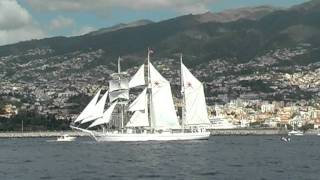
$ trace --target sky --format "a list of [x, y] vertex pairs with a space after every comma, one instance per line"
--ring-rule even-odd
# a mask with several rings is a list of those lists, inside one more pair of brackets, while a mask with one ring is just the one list
[[156, 22], [167, 19], [187, 14], [197, 14], [204, 13], [209, 11], [214, 12], [220, 12], [227, 9], [233, 9], [242, 7], [266, 5], [281, 7], [287, 7], [309, 1], [307, 0], [0, 0], [0, 45], [9, 44], [32, 39], [38, 39], [56, 36], [73, 36], [82, 35], [95, 30], [105, 27], [109, 27], [121, 23], [126, 23], [142, 19], [148, 19]]

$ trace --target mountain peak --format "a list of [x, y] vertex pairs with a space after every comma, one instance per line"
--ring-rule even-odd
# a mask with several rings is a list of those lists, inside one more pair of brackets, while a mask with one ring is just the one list
[[109, 27], [106, 28], [102, 28], [96, 31], [90, 32], [89, 35], [98, 35], [119, 30], [122, 29], [134, 27], [143, 26], [149, 24], [154, 23], [153, 21], [145, 19], [141, 19], [141, 20], [134, 21], [129, 23], [122, 23]]
[[240, 19], [245, 19], [256, 20], [261, 18], [279, 9], [271, 6], [259, 6], [257, 7], [252, 7], [233, 9], [227, 10], [222, 12], [216, 13], [207, 12], [203, 14], [196, 15], [196, 19], [200, 22], [204, 23], [207, 22], [229, 22], [236, 21]]
[[306, 12], [319, 11], [320, 9], [320, 0], [313, 0], [309, 1], [305, 3], [294, 6], [290, 9], [295, 10], [302, 12]]

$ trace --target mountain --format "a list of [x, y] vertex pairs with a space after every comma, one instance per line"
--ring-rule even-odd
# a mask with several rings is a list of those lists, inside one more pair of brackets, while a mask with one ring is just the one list
[[307, 2], [302, 4], [298, 5], [292, 7], [291, 10], [308, 13], [316, 11], [319, 11], [320, 9], [320, 1], [318, 0], [311, 0]]
[[275, 11], [277, 11], [281, 9], [269, 6], [259, 6], [257, 7], [251, 7], [235, 9], [227, 10], [220, 13], [213, 13], [209, 12], [195, 16], [195, 18], [199, 21], [203, 23], [210, 22], [220, 22], [222, 23], [236, 21], [241, 19], [256, 20], [260, 19], [265, 16]]
[[[187, 15], [155, 23], [148, 20], [142, 20], [126, 24], [121, 24], [108, 28], [104, 28], [90, 33], [83, 36], [73, 37], [58, 37], [29, 41], [0, 47], [0, 56], [19, 53], [24, 53], [30, 49], [39, 48], [49, 48], [53, 50], [55, 55], [59, 55], [76, 51], [89, 51], [93, 49], [101, 49], [113, 52], [112, 57], [120, 55], [129, 55], [133, 53], [140, 53], [150, 46], [155, 47], [162, 47], [166, 40], [171, 41], [176, 38], [187, 35], [186, 39], [193, 35], [192, 29], [202, 24], [209, 23], [216, 23], [231, 22], [245, 19], [256, 20], [272, 12], [276, 11], [276, 8], [264, 6], [263, 7], [247, 8], [236, 9], [218, 13], [208, 13], [197, 15]], [[200, 38], [196, 31], [193, 38]], [[205, 31], [203, 35], [206, 35]]]
[[125, 24], [126, 23], [122, 23], [112, 26], [113, 27], [103, 28], [96, 31], [90, 32], [89, 35], [98, 35], [110, 32], [119, 30], [127, 28], [142, 26], [153, 23], [153, 21], [147, 20], [140, 20], [132, 22]]
[[104, 52], [101, 56], [100, 60], [96, 60], [94, 65], [105, 64], [112, 62], [119, 56], [130, 59], [129, 64], [137, 64], [136, 61], [141, 61], [141, 58], [145, 57], [145, 52], [148, 47], [155, 48], [157, 57], [173, 57], [173, 54], [183, 52], [187, 61], [195, 63], [201, 63], [220, 58], [231, 59], [235, 62], [247, 62], [267, 52], [272, 50], [296, 47], [302, 45], [310, 45], [310, 53], [304, 56], [304, 62], [310, 62], [315, 61], [314, 57], [319, 53], [320, 24], [318, 20], [320, 17], [319, 1], [312, 1], [287, 9], [281, 9], [264, 6], [252, 8], [244, 8], [226, 11], [219, 13], [208, 13], [197, 15], [187, 15], [155, 23], [145, 20], [103, 29], [82, 36], [70, 37], [58, 37], [28, 41], [0, 47], [0, 56], [18, 55], [21, 56], [20, 61], [32, 61], [35, 57], [25, 55], [35, 49], [40, 49], [49, 50], [50, 53], [37, 54], [36, 58], [45, 57], [65, 56], [77, 52], [87, 53], [101, 50]]

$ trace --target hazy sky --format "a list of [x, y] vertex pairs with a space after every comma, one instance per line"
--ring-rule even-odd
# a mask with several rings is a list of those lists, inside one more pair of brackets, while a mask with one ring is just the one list
[[0, 0], [0, 45], [17, 42], [24, 40], [43, 38], [44, 37], [80, 35], [104, 27], [108, 27], [120, 23], [124, 23], [142, 19], [149, 19], [154, 21], [158, 21], [182, 15], [191, 13], [195, 14], [202, 13], [209, 11], [216, 12], [222, 11], [228, 9], [251, 6], [268, 5], [282, 7], [287, 7], [308, 1], [309, 0]]

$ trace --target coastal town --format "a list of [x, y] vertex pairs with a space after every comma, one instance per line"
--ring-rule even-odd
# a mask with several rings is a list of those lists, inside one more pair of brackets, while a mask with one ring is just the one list
[[[300, 64], [290, 64], [291, 60], [297, 56], [302, 55], [308, 51], [308, 44], [303, 44], [295, 48], [289, 49], [280, 49], [268, 52], [249, 61], [241, 63], [231, 59], [217, 59], [211, 60], [207, 63], [200, 63], [193, 66], [192, 62], [186, 61], [191, 67], [193, 74], [204, 82], [209, 118], [219, 117], [238, 127], [257, 127], [279, 128], [287, 125], [300, 127], [307, 126], [318, 129], [320, 122], [320, 105], [318, 100], [320, 96], [320, 63], [313, 63], [306, 65]], [[0, 117], [7, 118], [13, 118], [22, 111], [27, 112], [31, 111], [44, 116], [53, 116], [58, 120], [70, 122], [75, 119], [82, 109], [98, 89], [108, 90], [108, 82], [116, 69], [116, 60], [107, 64], [101, 63], [105, 53], [103, 50], [94, 51], [85, 53], [75, 52], [67, 56], [52, 56], [48, 58], [35, 58], [37, 57], [53, 53], [52, 49], [33, 49], [20, 55], [0, 57], [0, 68], [5, 70], [0, 75]], [[179, 60], [172, 58], [168, 59], [155, 56], [154, 65], [171, 83], [175, 98], [176, 109], [179, 109], [179, 72]], [[139, 68], [135, 65], [124, 69], [127, 76], [132, 75]], [[33, 59], [25, 63], [21, 60], [28, 57]], [[123, 57], [122, 62], [130, 61], [128, 57]]]

